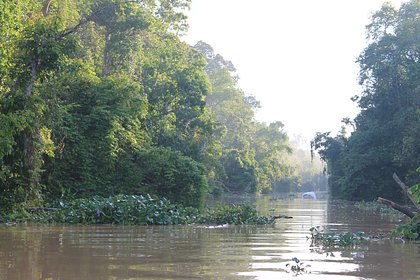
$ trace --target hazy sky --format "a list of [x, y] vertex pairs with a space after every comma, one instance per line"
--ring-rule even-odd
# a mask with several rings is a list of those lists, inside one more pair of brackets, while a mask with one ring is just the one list
[[[240, 77], [239, 86], [246, 94], [254, 95], [262, 104], [256, 115], [257, 120], [265, 122], [282, 121], [291, 138], [299, 133], [309, 142], [317, 132], [331, 131], [335, 133], [340, 129], [342, 117], [355, 117], [358, 111], [356, 104], [349, 98], [361, 92], [357, 82], [358, 65], [355, 61], [360, 53], [367, 45], [365, 27], [370, 21], [371, 14], [380, 8], [384, 1], [378, 0], [250, 0], [193, 0], [189, 17], [190, 32], [183, 39], [192, 45], [201, 40], [211, 45], [215, 51], [234, 64]], [[392, 0], [394, 6], [399, 7], [401, 0]]]

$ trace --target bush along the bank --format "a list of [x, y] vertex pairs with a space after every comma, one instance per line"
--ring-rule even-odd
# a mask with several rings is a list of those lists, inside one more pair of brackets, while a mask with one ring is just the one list
[[142, 225], [162, 225], [185, 224], [233, 224], [237, 225], [244, 224], [270, 224], [275, 221], [268, 217], [258, 215], [257, 211], [252, 205], [221, 205], [217, 206], [213, 209], [207, 209], [201, 213], [197, 208], [183, 206], [171, 203], [167, 198], [158, 198], [147, 195], [118, 195], [116, 196], [107, 198], [99, 197], [94, 197], [90, 199], [78, 199], [68, 202], [60, 202], [59, 206], [53, 211], [47, 211], [35, 214], [33, 220], [40, 222], [65, 223], [74, 224], [119, 224]]
[[394, 237], [402, 237], [409, 240], [420, 240], [420, 214], [417, 214], [416, 216], [412, 218], [409, 222], [396, 228], [392, 233], [393, 238]]

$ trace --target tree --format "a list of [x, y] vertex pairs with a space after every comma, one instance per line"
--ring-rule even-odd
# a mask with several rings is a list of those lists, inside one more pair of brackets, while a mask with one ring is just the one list
[[335, 143], [332, 138], [326, 138], [322, 142], [318, 136], [314, 140], [314, 148], [320, 151], [321, 157], [328, 161], [331, 176], [335, 176], [337, 184], [335, 191], [338, 196], [349, 199], [373, 199], [379, 196], [390, 197], [400, 196], [399, 192], [393, 187], [392, 174], [395, 172], [401, 175], [406, 182], [412, 184], [418, 181], [418, 175], [415, 171], [419, 164], [419, 154], [420, 148], [416, 139], [420, 134], [419, 93], [420, 67], [419, 61], [420, 49], [420, 37], [418, 33], [420, 22], [419, 18], [420, 8], [418, 1], [411, 1], [402, 5], [398, 11], [386, 2], [380, 11], [373, 15], [371, 24], [367, 26], [369, 42], [368, 46], [357, 59], [360, 66], [360, 84], [364, 87], [361, 96], [355, 96], [354, 100], [358, 102], [361, 111], [354, 121], [356, 129], [346, 141], [341, 142], [339, 150], [333, 148]]
[[[43, 198], [54, 199], [58, 197], [86, 196], [94, 194], [106, 195], [123, 192], [130, 193], [155, 189], [146, 187], [139, 174], [140, 167], [146, 163], [137, 161], [141, 153], [155, 145], [168, 146], [177, 151], [161, 153], [182, 166], [190, 166], [192, 178], [201, 172], [197, 163], [189, 157], [199, 158], [199, 148], [207, 132], [204, 99], [208, 86], [202, 57], [175, 36], [186, 28], [184, 10], [189, 7], [190, 0], [172, 1], [128, 1], [124, 0], [76, 1], [69, 0], [23, 1], [2, 1], [0, 37], [1, 78], [0, 85], [0, 136], [0, 171], [2, 207], [31, 203], [40, 204]], [[187, 190], [179, 184], [183, 183], [192, 190], [191, 194], [200, 203], [206, 191], [195, 191], [187, 181], [188, 174], [180, 173], [179, 178], [185, 176], [185, 180], [172, 185], [171, 195], [180, 201], [191, 203], [194, 199], [185, 194], [188, 199], [182, 200], [180, 194]], [[159, 134], [157, 117], [165, 119], [165, 115], [170, 115], [163, 129], [163, 134]], [[159, 77], [156, 89], [150, 81], [156, 82], [156, 72]], [[205, 189], [204, 181], [196, 186], [201, 190]], [[171, 137], [177, 141], [160, 141]], [[156, 63], [152, 60], [156, 55], [160, 60]], [[154, 158], [142, 157], [146, 161]], [[183, 173], [189, 168], [181, 168]]]
[[[259, 102], [252, 96], [247, 96], [237, 85], [238, 78], [236, 74], [234, 65], [220, 55], [215, 53], [210, 45], [200, 41], [195, 46], [205, 57], [207, 61], [206, 72], [210, 79], [211, 89], [206, 97], [206, 107], [210, 115], [215, 121], [216, 131], [221, 135], [207, 144], [207, 158], [216, 159], [210, 162], [214, 165], [208, 169], [212, 171], [210, 183], [221, 187], [225, 190], [236, 192], [270, 192], [277, 182], [285, 178], [292, 178], [294, 173], [290, 164], [286, 162], [286, 155], [291, 152], [287, 135], [283, 130], [283, 125], [280, 121], [268, 125], [257, 122], [254, 118], [255, 111], [259, 106]], [[223, 165], [216, 164], [219, 160]]]

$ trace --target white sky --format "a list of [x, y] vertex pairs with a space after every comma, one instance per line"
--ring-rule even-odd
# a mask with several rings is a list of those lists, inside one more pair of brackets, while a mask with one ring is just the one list
[[[380, 0], [252, 0], [193, 0], [189, 17], [189, 32], [183, 39], [191, 45], [201, 40], [211, 45], [215, 51], [234, 64], [240, 77], [239, 86], [247, 95], [254, 95], [262, 104], [256, 115], [257, 121], [267, 122], [282, 121], [291, 139], [296, 135], [302, 135], [307, 142], [312, 139], [316, 132], [331, 131], [335, 133], [341, 128], [341, 119], [345, 117], [355, 118], [358, 110], [356, 105], [349, 98], [361, 92], [357, 82], [358, 65], [354, 61], [367, 45], [365, 27], [370, 21], [371, 14], [379, 9], [384, 1]], [[399, 7], [401, 0], [391, 0], [395, 7]]]

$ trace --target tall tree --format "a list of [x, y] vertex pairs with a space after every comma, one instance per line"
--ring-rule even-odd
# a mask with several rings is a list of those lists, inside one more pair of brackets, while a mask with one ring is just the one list
[[212, 117], [216, 122], [220, 136], [207, 146], [208, 156], [215, 159], [214, 152], [218, 153], [217, 157], [222, 166], [214, 164], [213, 183], [233, 192], [252, 192], [271, 191], [274, 185], [287, 177], [292, 177], [292, 167], [286, 161], [286, 154], [290, 152], [287, 134], [283, 130], [283, 125], [280, 121], [269, 125], [257, 122], [254, 118], [255, 111], [259, 106], [259, 102], [252, 96], [247, 96], [237, 85], [238, 79], [234, 65], [220, 55], [215, 53], [210, 45], [200, 41], [195, 46], [205, 57], [207, 61], [206, 71], [211, 81], [211, 89], [206, 98], [206, 107]]
[[[174, 179], [173, 188], [168, 194], [180, 200], [179, 193], [186, 192], [179, 184], [184, 184], [199, 201], [204, 194], [206, 183], [202, 175], [202, 170], [196, 161], [184, 158], [182, 153], [199, 158], [197, 148], [206, 133], [204, 103], [207, 86], [203, 59], [175, 35], [186, 28], [184, 10], [189, 7], [190, 0], [172, 1], [132, 1], [120, 0], [78, 1], [68, 0], [24, 1], [17, 0], [1, 2], [1, 45], [0, 118], [1, 122], [0, 161], [0, 173], [2, 206], [9, 207], [4, 203], [40, 203], [44, 196], [57, 197], [62, 195], [79, 196], [97, 193], [105, 195], [117, 192], [138, 192], [145, 189], [157, 193], [163, 186], [158, 182], [152, 182], [139, 172], [145, 162], [170, 157], [172, 164], [183, 167], [179, 176], [185, 178], [183, 182]], [[164, 124], [171, 129], [164, 131], [165, 136], [174, 131], [173, 138], [182, 139], [182, 145], [166, 145], [181, 152], [156, 149], [156, 153], [145, 152], [152, 145], [164, 145], [157, 140], [162, 136], [153, 129], [157, 122], [154, 118], [156, 114], [163, 118], [170, 113], [172, 117]], [[150, 81], [155, 81], [158, 87], [153, 90]], [[194, 176], [183, 174], [189, 168]], [[157, 63], [152, 60], [156, 55], [159, 59]], [[154, 80], [159, 71], [159, 82]], [[189, 198], [186, 203], [192, 203], [193, 198]], [[187, 180], [195, 180], [193, 184]]]
[[379, 196], [391, 197], [400, 195], [398, 189], [393, 186], [392, 175], [394, 171], [401, 175], [407, 183], [416, 183], [419, 175], [415, 171], [420, 164], [419, 159], [420, 146], [416, 140], [419, 136], [420, 130], [419, 97], [420, 65], [419, 61], [420, 53], [420, 6], [418, 1], [414, 0], [403, 4], [398, 11], [386, 2], [381, 9], [373, 15], [371, 24], [367, 26], [369, 45], [358, 58], [360, 66], [360, 83], [363, 87], [363, 93], [354, 97], [361, 109], [360, 114], [356, 117], [354, 122], [356, 130], [347, 140], [342, 143], [339, 153], [331, 153], [338, 156], [334, 164], [334, 156], [329, 154], [335, 142], [333, 138], [317, 137], [314, 142], [315, 148], [321, 148], [321, 155], [329, 162], [331, 176], [337, 177], [340, 186], [336, 193], [341, 197], [352, 199], [373, 199]]

